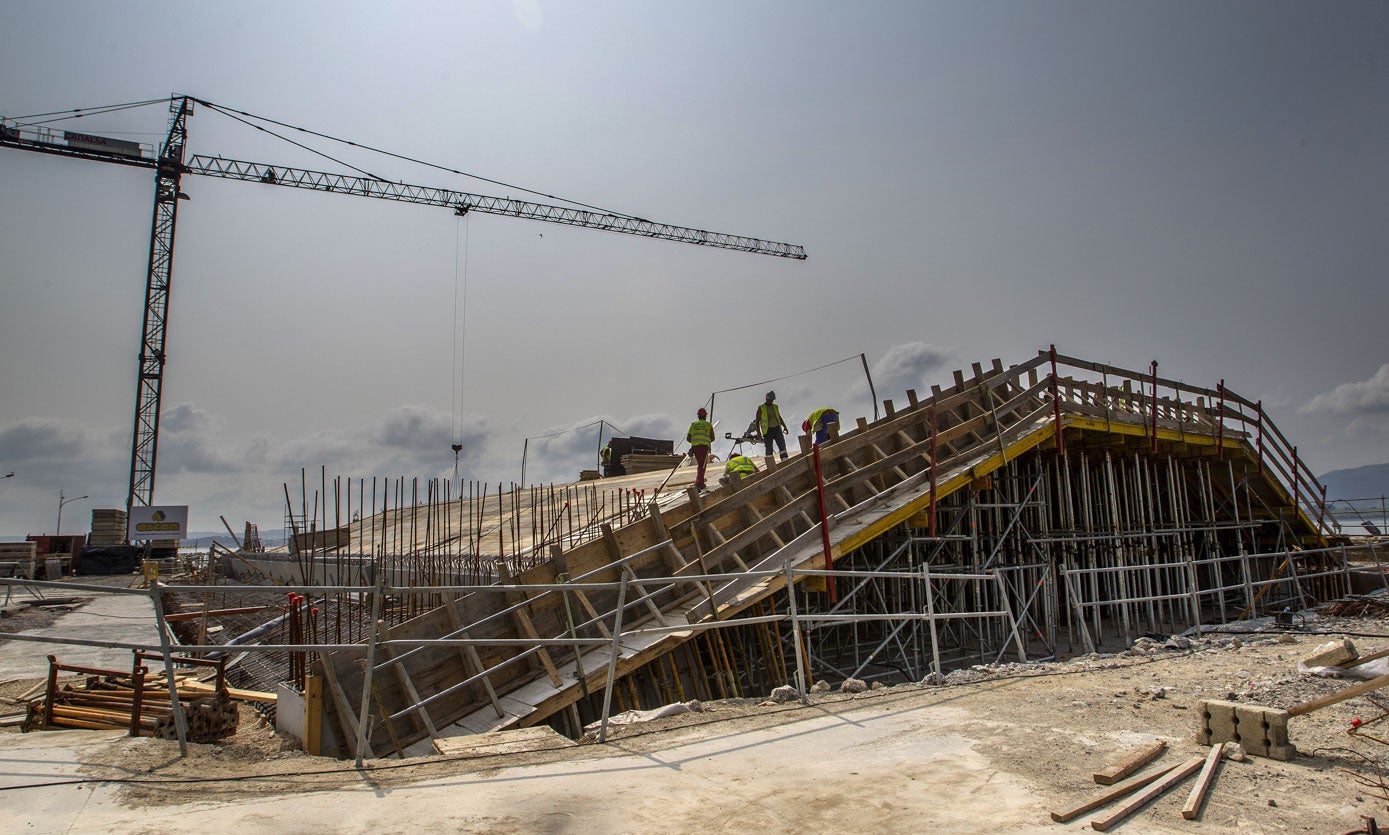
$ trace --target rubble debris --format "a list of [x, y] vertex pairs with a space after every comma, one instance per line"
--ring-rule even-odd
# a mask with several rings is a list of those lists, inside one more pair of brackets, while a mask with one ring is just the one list
[[849, 678], [840, 684], [840, 691], [847, 693], [860, 693], [868, 690], [867, 682], [854, 678]]
[[[684, 703], [678, 702], [650, 710], [629, 710], [609, 717], [608, 726], [621, 725], [626, 725], [650, 721], [660, 718], [680, 715], [694, 711], [690, 704], [699, 704], [695, 702]], [[583, 731], [590, 732], [598, 730], [602, 724], [600, 720], [585, 725]], [[704, 709], [700, 704], [699, 709]]]
[[1321, 607], [1321, 611], [1328, 615], [1340, 617], [1382, 617], [1389, 616], [1389, 597], [1383, 594], [1369, 595], [1357, 595], [1353, 594]]
[[782, 703], [796, 700], [798, 697], [797, 689], [789, 685], [782, 685], [772, 690], [768, 697], [771, 702]]
[[1302, 659], [1302, 665], [1309, 668], [1335, 666], [1343, 666], [1348, 662], [1353, 661], [1359, 657], [1357, 650], [1349, 638], [1342, 638], [1318, 646], [1308, 655]]

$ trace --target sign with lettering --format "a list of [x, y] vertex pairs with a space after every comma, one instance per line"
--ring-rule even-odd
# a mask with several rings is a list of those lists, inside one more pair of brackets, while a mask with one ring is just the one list
[[178, 540], [186, 538], [187, 530], [188, 506], [139, 506], [131, 507], [128, 519], [127, 538], [132, 541], [155, 540]]

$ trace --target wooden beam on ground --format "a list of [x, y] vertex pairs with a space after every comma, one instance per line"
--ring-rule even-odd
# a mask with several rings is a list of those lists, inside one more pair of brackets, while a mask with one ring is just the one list
[[1176, 768], [1176, 764], [1165, 767], [1161, 767], [1116, 786], [1103, 794], [1077, 806], [1063, 811], [1050, 813], [1053, 821], [1065, 823], [1085, 813], [1101, 807], [1121, 797], [1128, 795], [1162, 777]]
[[1223, 753], [1224, 743], [1214, 743], [1211, 748], [1205, 760], [1203, 767], [1182, 811], [1183, 819], [1192, 820], [1196, 818], [1214, 777]]
[[1097, 771], [1093, 775], [1094, 782], [1101, 785], [1111, 785], [1131, 775], [1160, 755], [1165, 749], [1167, 744], [1165, 740], [1158, 740], [1133, 751], [1127, 755], [1118, 763], [1101, 771]]
[[1200, 769], [1205, 761], [1205, 757], [1196, 757], [1176, 767], [1166, 776], [1141, 794], [1107, 816], [1090, 822], [1091, 827], [1097, 831], [1106, 831], [1115, 826], [1125, 818], [1180, 783]]

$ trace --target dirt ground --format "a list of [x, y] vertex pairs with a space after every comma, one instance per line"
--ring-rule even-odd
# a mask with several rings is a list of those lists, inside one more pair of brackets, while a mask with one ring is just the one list
[[[110, 740], [83, 754], [83, 773], [94, 779], [122, 781], [119, 802], [144, 809], [279, 798], [370, 785], [377, 794], [436, 780], [468, 777], [470, 786], [517, 779], [516, 774], [567, 762], [575, 770], [601, 771], [605, 761], [634, 756], [656, 761], [671, 751], [719, 739], [794, 737], [833, 720], [836, 742], [814, 754], [824, 780], [804, 786], [803, 764], [747, 757], [745, 766], [720, 766], [719, 777], [679, 798], [668, 798], [654, 822], [673, 832], [711, 825], [708, 810], [745, 794], [752, 780], [759, 827], [772, 831], [822, 831], [830, 821], [855, 821], [883, 831], [918, 830], [927, 821], [951, 831], [1083, 830], [1092, 815], [1053, 825], [1046, 813], [1074, 806], [1100, 793], [1090, 774], [1137, 746], [1159, 738], [1169, 743], [1160, 763], [1171, 764], [1206, 753], [1196, 741], [1198, 699], [1224, 698], [1284, 708], [1353, 684], [1299, 673], [1297, 663], [1315, 647], [1339, 635], [1350, 635], [1362, 655], [1389, 647], [1389, 623], [1382, 619], [1312, 619], [1305, 629], [1207, 635], [1173, 647], [1146, 640], [1126, 653], [1028, 665], [1010, 664], [957, 671], [942, 685], [902, 685], [855, 694], [815, 692], [809, 706], [748, 700], [706, 703], [696, 712], [613, 729], [610, 744], [480, 757], [373, 761], [363, 774], [342, 763], [294, 752], [247, 706], [237, 735], [223, 743], [190, 746], [190, 757], [179, 759], [176, 743], [143, 738]], [[1368, 722], [1385, 712], [1363, 696], [1290, 720], [1291, 737], [1301, 754], [1289, 763], [1259, 758], [1223, 763], [1210, 797], [1197, 822], [1180, 816], [1192, 781], [1174, 789], [1122, 824], [1132, 832], [1346, 832], [1361, 828], [1365, 816], [1389, 824], [1389, 796], [1376, 764], [1389, 761], [1389, 743], [1347, 734], [1354, 718]], [[863, 728], [862, 744], [877, 748], [882, 765], [850, 772], [836, 764], [854, 748], [857, 727]], [[519, 820], [459, 822], [459, 831], [540, 826], [548, 831], [593, 831], [586, 828]], [[867, 730], [878, 719], [897, 723], [888, 739]], [[907, 755], [909, 741], [933, 741], [929, 755]], [[0, 697], [13, 698], [31, 682], [0, 684]], [[1389, 739], [1389, 719], [1363, 730]]]

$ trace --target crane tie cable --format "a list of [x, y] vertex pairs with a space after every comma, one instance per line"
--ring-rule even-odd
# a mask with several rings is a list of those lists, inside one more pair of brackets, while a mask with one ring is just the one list
[[371, 179], [381, 182], [391, 182], [386, 179], [318, 150], [276, 133], [268, 129], [245, 120], [215, 105], [190, 97], [191, 100], [200, 102], [205, 106], [234, 120], [305, 150], [351, 169]]
[[[67, 110], [33, 114], [16, 117], [11, 117], [17, 126], [32, 127], [72, 119], [115, 112], [170, 101], [166, 98], [87, 108], [75, 108]], [[24, 121], [49, 116], [56, 117], [39, 121]]]
[[355, 142], [243, 111], [217, 105], [195, 97], [189, 96], [191, 100], [229, 116], [233, 113], [325, 139], [449, 173], [455, 174], [506, 188], [514, 189], [528, 194], [562, 202], [633, 220], [648, 222], [637, 216], [608, 209], [580, 201], [561, 197], [475, 174], [470, 173], [367, 145]]

